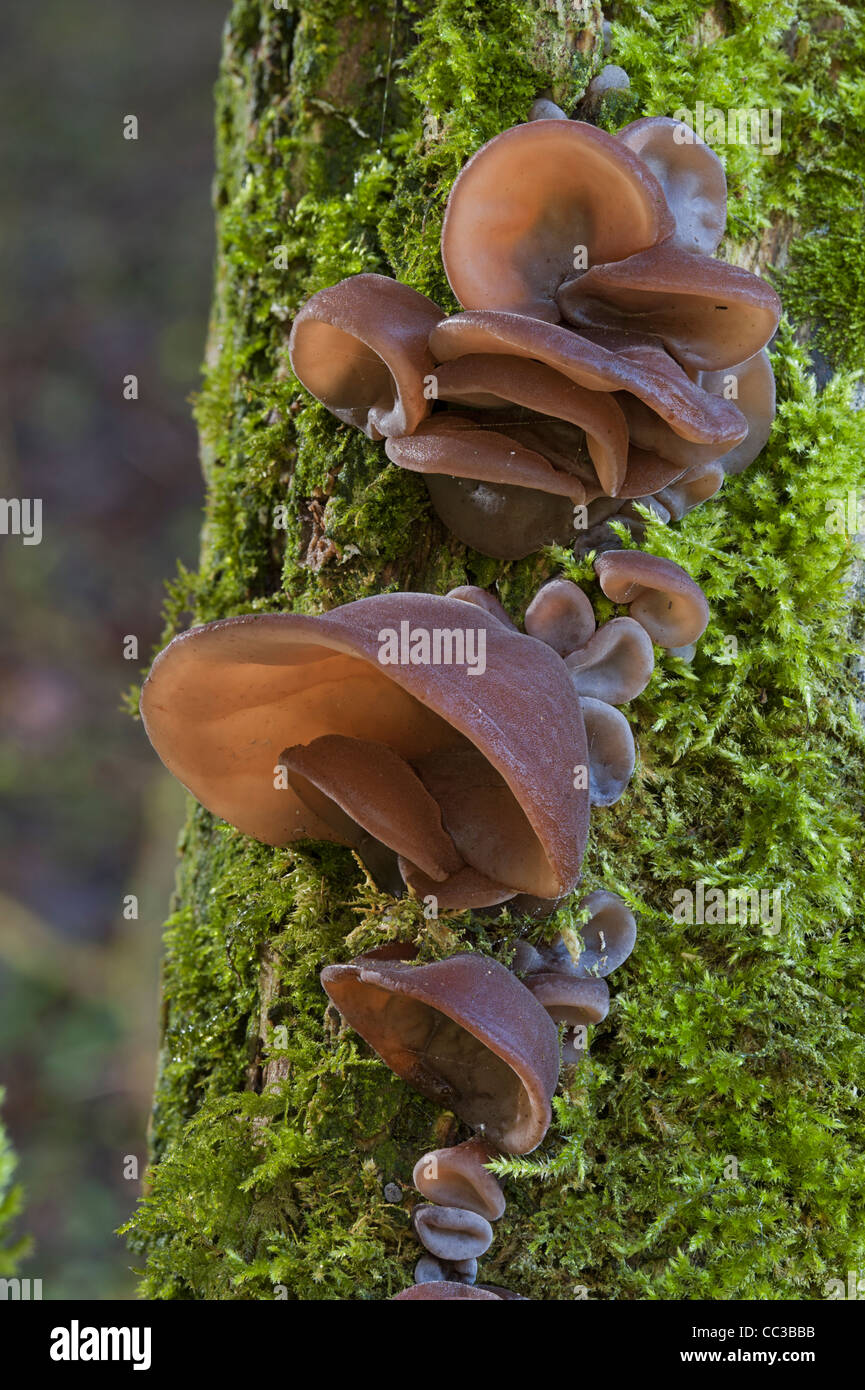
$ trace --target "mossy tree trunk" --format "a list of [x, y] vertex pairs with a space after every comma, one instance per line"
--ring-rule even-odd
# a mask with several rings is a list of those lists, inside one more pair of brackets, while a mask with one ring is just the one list
[[[648, 545], [681, 561], [708, 590], [716, 617], [692, 671], [666, 661], [635, 709], [641, 761], [633, 787], [619, 806], [594, 819], [585, 883], [624, 891], [639, 910], [640, 944], [627, 968], [613, 977], [614, 1006], [582, 1068], [565, 1076], [546, 1147], [511, 1169], [506, 1212], [483, 1274], [534, 1298], [820, 1297], [825, 1280], [863, 1263], [862, 1166], [853, 1078], [862, 1071], [861, 942], [852, 925], [863, 898], [857, 843], [859, 733], [847, 709], [848, 607], [842, 575], [849, 541], [825, 530], [825, 501], [858, 485], [862, 439], [840, 379], [815, 396], [790, 333], [775, 359], [783, 404], [774, 443], [751, 472], [675, 532], [651, 531]], [[550, 553], [507, 566], [465, 551], [433, 518], [421, 480], [387, 465], [380, 448], [336, 423], [297, 386], [284, 351], [292, 315], [312, 291], [362, 269], [390, 273], [455, 309], [437, 254], [442, 208], [455, 173], [480, 143], [522, 118], [541, 92], [574, 111], [605, 46], [600, 8], [580, 0], [422, 0], [372, 5], [237, 0], [228, 21], [218, 90], [217, 275], [204, 390], [198, 408], [208, 500], [200, 569], [173, 585], [167, 630], [243, 611], [314, 611], [390, 588], [442, 592], [463, 581], [494, 586], [517, 618], [539, 581], [567, 561]], [[147, 1196], [132, 1223], [133, 1243], [148, 1256], [147, 1297], [212, 1298], [384, 1298], [410, 1283], [418, 1249], [409, 1227], [411, 1166], [426, 1148], [466, 1137], [458, 1123], [409, 1091], [326, 1009], [319, 968], [398, 935], [437, 955], [462, 945], [507, 959], [518, 926], [496, 930], [464, 914], [427, 922], [417, 904], [377, 893], [349, 852], [321, 845], [277, 852], [251, 842], [192, 805], [182, 840], [178, 902], [167, 933], [163, 1033]], [[783, 107], [790, 143], [773, 164], [759, 149], [726, 151], [731, 187], [729, 258], [764, 266], [800, 231], [813, 235], [848, 197], [844, 237], [823, 234], [823, 260], [807, 245], [780, 285], [795, 323], [821, 321], [823, 349], [838, 361], [864, 341], [863, 314], [843, 282], [860, 206], [843, 179], [863, 161], [841, 123], [852, 89], [839, 93], [834, 4], [716, 7], [690, 3], [614, 7], [611, 58], [630, 71], [633, 92], [600, 114], [604, 125], [706, 103]], [[783, 928], [674, 922], [671, 895], [698, 881], [782, 893]]]

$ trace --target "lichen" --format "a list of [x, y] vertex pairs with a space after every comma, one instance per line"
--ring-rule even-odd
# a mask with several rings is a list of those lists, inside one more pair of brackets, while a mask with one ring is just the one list
[[[850, 662], [858, 631], [844, 580], [852, 542], [825, 526], [828, 503], [864, 486], [862, 416], [852, 411], [849, 376], [817, 390], [790, 326], [818, 320], [837, 365], [857, 365], [864, 333], [861, 292], [848, 279], [861, 222], [860, 82], [845, 66], [862, 37], [856, 12], [833, 3], [726, 6], [727, 36], [718, 38], [702, 3], [614, 6], [613, 55], [631, 73], [633, 100], [616, 121], [705, 103], [782, 106], [787, 126], [779, 157], [736, 146], [724, 151], [731, 182], [730, 253], [783, 212], [805, 230], [778, 282], [789, 316], [775, 353], [780, 409], [770, 446], [750, 470], [676, 528], [650, 527], [646, 547], [683, 563], [709, 596], [714, 617], [692, 665], [666, 655], [632, 712], [640, 751], [636, 777], [619, 805], [594, 814], [583, 891], [602, 886], [621, 892], [638, 912], [638, 948], [615, 977], [610, 1018], [594, 1030], [586, 1062], [563, 1079], [549, 1136], [536, 1155], [503, 1162], [509, 1204], [483, 1273], [533, 1298], [821, 1298], [824, 1282], [864, 1263], [862, 1072], [863, 1068], [861, 768], [863, 734]], [[186, 624], [244, 611], [314, 610], [384, 589], [494, 583], [516, 617], [543, 577], [560, 568], [587, 585], [601, 617], [613, 610], [590, 581], [591, 566], [556, 550], [507, 566], [463, 550], [432, 517], [422, 481], [386, 465], [381, 449], [339, 425], [301, 391], [285, 361], [285, 324], [310, 291], [359, 269], [391, 272], [453, 308], [437, 252], [441, 212], [452, 177], [478, 143], [519, 118], [544, 88], [571, 108], [601, 60], [597, 45], [551, 46], [547, 4], [443, 0], [372, 11], [361, 51], [345, 70], [340, 36], [363, 23], [359, 7], [333, 0], [309, 13], [238, 0], [229, 22], [218, 94], [217, 288], [204, 388], [197, 406], [209, 498], [200, 569], [178, 574], [167, 603], [166, 637]], [[467, 1134], [398, 1081], [328, 1009], [317, 979], [320, 967], [389, 938], [417, 940], [426, 959], [465, 945], [509, 961], [519, 921], [490, 926], [465, 913], [428, 922], [416, 902], [395, 903], [372, 888], [349, 851], [320, 846], [275, 851], [253, 843], [192, 805], [181, 844], [178, 902], [165, 941], [163, 1042], [146, 1197], [128, 1225], [134, 1247], [147, 1257], [142, 1292], [154, 1298], [383, 1298], [409, 1283], [418, 1248], [409, 1228], [411, 1166], [420, 1153]], [[781, 928], [674, 921], [673, 892], [697, 883], [781, 891]], [[821, 16], [841, 16], [844, 37], [820, 27]], [[404, 1200], [386, 1203], [383, 1188], [395, 1180]]]

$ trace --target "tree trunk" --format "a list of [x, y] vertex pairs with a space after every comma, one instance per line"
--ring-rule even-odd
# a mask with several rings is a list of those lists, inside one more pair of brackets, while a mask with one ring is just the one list
[[[796, 505], [797, 432], [821, 443], [822, 470], [808, 497], [812, 511], [855, 480], [848, 408], [840, 394], [814, 402], [802, 373], [802, 354], [788, 340], [779, 359], [780, 394], [791, 403], [770, 458], [662, 542], [709, 589], [720, 635], [691, 675], [668, 663], [638, 705], [639, 776], [620, 806], [594, 817], [585, 884], [631, 893], [640, 912], [638, 951], [611, 983], [615, 1003], [582, 1068], [565, 1074], [545, 1148], [508, 1168], [508, 1207], [481, 1276], [533, 1298], [821, 1297], [823, 1282], [862, 1254], [863, 1231], [847, 1199], [860, 1169], [846, 1067], [863, 1042], [850, 1017], [855, 957], [837, 953], [854, 901], [855, 734], [841, 708], [845, 605], [838, 573], [844, 542], [784, 524], [784, 507]], [[460, 582], [494, 586], [517, 619], [540, 581], [559, 567], [549, 552], [508, 566], [465, 551], [432, 516], [422, 480], [387, 465], [378, 447], [313, 405], [291, 375], [285, 350], [291, 319], [309, 293], [361, 269], [393, 274], [454, 310], [437, 251], [443, 205], [455, 173], [481, 142], [522, 119], [541, 93], [573, 112], [604, 55], [603, 15], [583, 0], [433, 0], [365, 6], [237, 0], [227, 25], [218, 95], [216, 292], [198, 415], [208, 499], [200, 569], [173, 585], [167, 631], [239, 612], [316, 611], [387, 589], [443, 592]], [[504, 955], [515, 934], [459, 915], [426, 922], [417, 903], [378, 893], [349, 852], [327, 845], [275, 851], [251, 842], [192, 804], [182, 839], [178, 898], [167, 936], [161, 1054], [146, 1199], [131, 1224], [134, 1246], [147, 1254], [146, 1295], [187, 1298], [385, 1298], [410, 1284], [419, 1249], [410, 1228], [412, 1164], [425, 1150], [468, 1137], [460, 1123], [408, 1090], [326, 1006], [319, 968], [400, 934]], [[733, 30], [726, 6], [681, 5], [672, 18], [618, 5], [610, 58], [630, 70], [634, 89], [599, 112], [607, 127], [697, 101], [778, 103], [791, 75], [832, 90], [815, 5], [798, 6], [800, 33], [809, 32], [813, 73], [778, 20], [752, 18]], [[765, 268], [820, 208], [780, 207], [775, 175], [734, 150], [735, 210], [726, 257]], [[673, 923], [670, 894], [699, 880], [783, 891], [784, 930]], [[799, 277], [790, 290], [808, 298], [816, 320], [817, 283]], [[808, 139], [798, 128], [785, 158], [794, 166]], [[721, 638], [733, 631], [742, 652], [728, 660]], [[748, 198], [765, 191], [764, 226]], [[821, 583], [821, 611], [805, 611]]]

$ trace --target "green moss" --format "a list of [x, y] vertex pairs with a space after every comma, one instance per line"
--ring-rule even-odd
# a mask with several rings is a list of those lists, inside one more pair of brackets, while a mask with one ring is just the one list
[[[650, 686], [632, 709], [640, 756], [632, 788], [615, 808], [594, 814], [584, 887], [620, 890], [639, 912], [635, 956], [613, 978], [613, 1006], [582, 1067], [564, 1076], [552, 1129], [539, 1153], [503, 1163], [509, 1206], [484, 1265], [485, 1277], [542, 1299], [593, 1298], [809, 1298], [865, 1260], [861, 1095], [863, 1073], [861, 769], [863, 736], [851, 663], [856, 622], [845, 586], [851, 541], [826, 529], [827, 503], [863, 486], [863, 417], [851, 410], [849, 378], [817, 391], [788, 329], [775, 351], [780, 408], [772, 441], [757, 464], [677, 528], [650, 527], [646, 547], [683, 563], [708, 592], [714, 617], [692, 665], [662, 655]], [[441, 213], [451, 180], [476, 145], [522, 116], [542, 89], [572, 107], [600, 55], [555, 42], [555, 10], [539, 1], [363, 7], [337, 2], [288, 14], [256, 0], [238, 0], [229, 23], [217, 101], [219, 135], [217, 288], [204, 392], [197, 404], [209, 498], [201, 566], [172, 585], [165, 636], [187, 623], [241, 611], [314, 610], [390, 587], [441, 590], [464, 581], [494, 586], [517, 617], [542, 578], [560, 568], [586, 584], [592, 570], [557, 549], [510, 566], [464, 551], [432, 518], [422, 481], [386, 465], [381, 449], [339, 425], [298, 387], [285, 360], [285, 324], [310, 291], [363, 268], [395, 273], [452, 308], [437, 249]], [[178, 901], [165, 944], [163, 1043], [148, 1194], [129, 1226], [134, 1247], [146, 1255], [145, 1295], [172, 1298], [277, 1298], [381, 1298], [409, 1282], [418, 1247], [409, 1232], [410, 1200], [384, 1202], [387, 1181], [407, 1188], [416, 1156], [465, 1132], [407, 1089], [326, 1011], [319, 968], [389, 938], [416, 940], [430, 959], [461, 945], [508, 960], [520, 923], [480, 924], [468, 913], [426, 922], [418, 906], [376, 893], [349, 852], [322, 846], [279, 852], [252, 843], [193, 806], [183, 837]], [[782, 107], [785, 141], [777, 158], [738, 145], [724, 151], [731, 184], [730, 254], [784, 211], [805, 229], [779, 282], [791, 323], [821, 321], [824, 349], [855, 365], [863, 337], [862, 294], [848, 279], [861, 238], [859, 78], [832, 69], [862, 42], [859, 16], [832, 4], [727, 5], [727, 36], [718, 39], [701, 3], [614, 6], [613, 55], [632, 75], [633, 99], [614, 121], [705, 103]], [[782, 927], [682, 924], [673, 919], [674, 891], [705, 884], [781, 891]], [[347, 61], [338, 40], [350, 22], [364, 38]], [[600, 616], [613, 610], [589, 583]], [[839, 15], [844, 36], [820, 25]]]
[[[26, 1238], [16, 1237], [14, 1231], [23, 1203], [23, 1193], [19, 1185], [12, 1183], [16, 1162], [4, 1125], [0, 1121], [0, 1279], [15, 1276], [21, 1259], [29, 1252], [30, 1243]], [[5, 1094], [0, 1088], [0, 1105]]]

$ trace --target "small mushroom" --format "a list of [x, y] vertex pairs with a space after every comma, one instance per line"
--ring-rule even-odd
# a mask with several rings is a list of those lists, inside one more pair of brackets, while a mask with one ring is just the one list
[[630, 90], [630, 80], [626, 70], [615, 64], [606, 64], [589, 83], [581, 105], [582, 114], [594, 116], [599, 111], [604, 99], [614, 92], [625, 94]]
[[694, 642], [705, 630], [709, 617], [708, 604], [702, 591], [680, 566], [669, 560], [636, 551], [609, 551], [597, 557], [594, 567], [603, 591], [614, 603], [629, 605], [630, 616], [644, 627], [654, 642], [663, 647], [679, 647]]
[[412, 1216], [413, 1225], [418, 1238], [428, 1251], [438, 1260], [451, 1263], [476, 1259], [485, 1253], [492, 1242], [493, 1232], [489, 1222], [481, 1215], [469, 1209], [434, 1205], [415, 1206]]
[[449, 1272], [456, 1282], [472, 1285], [476, 1284], [478, 1265], [476, 1257], [452, 1262], [449, 1268]]
[[495, 1149], [481, 1138], [475, 1137], [459, 1145], [429, 1152], [419, 1159], [414, 1168], [413, 1179], [415, 1186], [429, 1201], [446, 1206], [460, 1207], [477, 1213], [490, 1222], [500, 1219], [505, 1209], [505, 1201], [498, 1179], [484, 1166], [497, 1156]]
[[638, 119], [619, 131], [617, 137], [645, 162], [662, 186], [668, 206], [675, 219], [676, 228], [670, 243], [684, 250], [709, 255], [715, 252], [725, 230], [727, 195], [724, 167], [715, 152], [689, 127], [669, 117], [660, 116]]
[[[425, 1254], [416, 1263], [414, 1274], [416, 1284], [421, 1284], [446, 1281], [448, 1277], [445, 1265], [431, 1255]], [[460, 1279], [453, 1282], [464, 1282]]]
[[678, 521], [689, 511], [717, 493], [722, 486], [725, 474], [722, 462], [719, 460], [704, 464], [699, 464], [685, 473], [678, 479], [661, 490], [651, 500], [656, 506], [659, 502], [667, 512], [669, 519]]
[[546, 1132], [558, 1069], [557, 1033], [548, 1015], [519, 980], [496, 961], [474, 954], [462, 954], [419, 967], [408, 962], [360, 958], [348, 964], [326, 966], [321, 975], [322, 986], [345, 1019], [374, 1049], [392, 1070], [425, 1096], [448, 1108], [505, 1153], [526, 1153], [537, 1147]]
[[723, 395], [735, 382], [736, 392], [735, 403], [747, 421], [748, 433], [745, 439], [717, 460], [726, 474], [737, 474], [745, 470], [763, 449], [768, 440], [775, 414], [775, 380], [768, 353], [765, 349], [746, 361], [722, 371], [696, 373], [696, 382], [710, 394]]
[[518, 942], [514, 967], [524, 972], [525, 983], [555, 1021], [567, 1024], [562, 1039], [562, 1061], [569, 1064], [579, 1061], [584, 1051], [582, 1032], [585, 1026], [602, 1021], [609, 1009], [609, 992], [604, 978], [628, 957], [636, 940], [636, 925], [630, 909], [617, 894], [599, 890], [584, 898], [579, 906], [592, 914], [581, 930], [583, 944], [575, 957], [560, 933], [549, 945], [532, 946], [526, 942]]
[[578, 928], [582, 943], [573, 951], [560, 932], [550, 944], [532, 946], [524, 941], [518, 942], [514, 966], [528, 977], [546, 973], [564, 974], [581, 979], [594, 979], [607, 977], [628, 958], [636, 942], [636, 925], [633, 913], [620, 895], [604, 890], [595, 890], [580, 901], [578, 911], [589, 911], [589, 919]]
[[448, 591], [447, 597], [473, 604], [482, 608], [500, 621], [510, 630], [517, 631], [516, 625], [500, 601], [486, 590], [476, 586], [466, 585], [457, 587]]
[[305, 387], [343, 422], [360, 428], [373, 440], [412, 432], [429, 413], [433, 402], [424, 395], [424, 381], [435, 369], [428, 347], [428, 334], [441, 317], [441, 310], [425, 296], [395, 280], [376, 274], [361, 274], [350, 277], [313, 295], [296, 315], [289, 340], [289, 354], [293, 370]]
[[635, 750], [633, 737], [627, 720], [618, 709], [602, 700], [584, 696], [580, 701], [585, 725], [588, 747], [588, 772], [590, 801], [592, 805], [609, 806], [619, 800], [629, 782], [635, 768]]
[[452, 1282], [470, 1286], [476, 1284], [478, 1263], [476, 1258], [451, 1262], [441, 1261], [426, 1253], [416, 1264], [414, 1274], [416, 1284], [436, 1282]]
[[564, 1022], [569, 1028], [594, 1024], [601, 1021], [606, 1017], [609, 1007], [609, 989], [604, 979], [579, 978], [566, 973], [542, 972], [526, 976], [526, 985], [555, 1022]]
[[[386, 744], [338, 735], [325, 735], [306, 745], [298, 745], [282, 752], [280, 760], [298, 797], [329, 822], [334, 804], [356, 825], [418, 865], [433, 879], [441, 882], [464, 866], [464, 862], [442, 824], [441, 809], [412, 767]], [[343, 831], [343, 816], [331, 821], [336, 833]], [[314, 799], [312, 788], [324, 794]]]
[[556, 119], [568, 120], [566, 112], [548, 97], [540, 96], [530, 106], [528, 121]]
[[564, 659], [577, 693], [615, 705], [626, 703], [641, 693], [650, 680], [654, 667], [654, 654], [651, 639], [641, 625], [630, 618], [616, 618], [601, 625], [584, 644]]
[[448, 1301], [469, 1299], [493, 1301], [500, 1301], [503, 1295], [488, 1289], [450, 1281], [436, 1281], [416, 1284], [392, 1297], [391, 1301]]
[[525, 613], [525, 627], [527, 634], [542, 641], [563, 657], [586, 644], [595, 630], [595, 620], [592, 605], [585, 593], [570, 580], [554, 579], [543, 586], [531, 601]]
[[459, 174], [450, 193], [442, 230], [442, 257], [449, 282], [460, 304], [471, 309], [502, 308], [554, 321], [560, 317], [554, 298], [561, 283], [574, 275], [575, 247], [584, 245], [589, 264], [621, 259], [656, 243], [672, 232], [674, 225], [660, 186], [645, 163], [612, 135], [583, 122], [553, 119], [533, 121], [504, 131], [478, 150]]
[[579, 928], [584, 946], [577, 961], [572, 964], [580, 976], [607, 977], [630, 956], [636, 941], [636, 923], [633, 914], [620, 895], [604, 890], [597, 890], [580, 900], [579, 909], [588, 909], [591, 914], [588, 921]]

